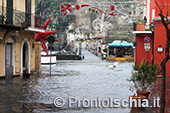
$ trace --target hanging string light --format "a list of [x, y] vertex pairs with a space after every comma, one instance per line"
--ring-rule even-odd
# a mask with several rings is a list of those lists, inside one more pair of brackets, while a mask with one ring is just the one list
[[[125, 2], [99, 2], [101, 3], [97, 2], [89, 2], [85, 4], [85, 3], [81, 5], [79, 4], [75, 4], [75, 5], [75, 9], [80, 11], [80, 9], [89, 7], [88, 10], [88, 12], [97, 13], [101, 12], [102, 13], [107, 14], [111, 16], [117, 16], [115, 15], [120, 14], [131, 17], [135, 17], [140, 16], [140, 15], [142, 11], [143, 10], [135, 11], [137, 8], [136, 6], [139, 6], [140, 4], [144, 4], [144, 2], [134, 1], [127, 1]], [[62, 16], [66, 16], [66, 10], [68, 10], [69, 14], [75, 14], [73, 13], [77, 11], [75, 11], [71, 9], [70, 10], [70, 5], [74, 5], [74, 4], [66, 4], [66, 6], [62, 5], [61, 6], [61, 11], [65, 14]], [[101, 9], [101, 6], [105, 7], [105, 11]], [[109, 12], [110, 10], [110, 14]], [[136, 13], [133, 13], [134, 12]]]

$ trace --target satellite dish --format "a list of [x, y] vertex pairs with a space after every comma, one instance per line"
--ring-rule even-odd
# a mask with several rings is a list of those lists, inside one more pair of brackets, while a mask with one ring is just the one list
[[103, 21], [100, 19], [95, 19], [92, 24], [93, 28], [97, 31], [101, 31], [101, 30], [103, 27]]

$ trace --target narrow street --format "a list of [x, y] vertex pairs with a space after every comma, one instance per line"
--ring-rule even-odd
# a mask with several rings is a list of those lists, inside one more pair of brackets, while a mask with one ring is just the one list
[[127, 99], [133, 93], [129, 89], [132, 84], [126, 80], [131, 76], [133, 62], [127, 63], [123, 62], [118, 65], [115, 69], [109, 71], [109, 65], [113, 65], [113, 62], [109, 62], [101, 59], [87, 51], [83, 49], [83, 52], [85, 59], [81, 61], [57, 61], [57, 64], [52, 66], [52, 76], [49, 75], [49, 65], [42, 66], [42, 73], [40, 76], [34, 75], [31, 76], [30, 79], [23, 79], [19, 77], [16, 77], [11, 80], [7, 82], [4, 79], [0, 80], [0, 106], [1, 112], [7, 112], [5, 113], [15, 112], [19, 113], [24, 112], [38, 112], [45, 113], [49, 112], [70, 113], [84, 113], [82, 112], [91, 113], [126, 113], [130, 112], [130, 108], [77, 108], [75, 107], [69, 108], [67, 104], [60, 108], [55, 107], [53, 103], [54, 98], [59, 97], [67, 98], [68, 97], [73, 97], [87, 99], [91, 99], [91, 98], [95, 99], [99, 97], [107, 99], [107, 98], [111, 97], [114, 99]]

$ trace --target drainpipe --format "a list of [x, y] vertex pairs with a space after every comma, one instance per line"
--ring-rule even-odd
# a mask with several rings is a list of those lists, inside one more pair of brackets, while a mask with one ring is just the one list
[[4, 21], [4, 0], [2, 0], [2, 25]]
[[150, 28], [151, 28], [152, 36], [152, 66], [154, 63], [154, 34], [155, 27], [154, 23], [155, 25], [154, 20], [152, 20]]
[[152, 66], [154, 63], [154, 32], [152, 32]]

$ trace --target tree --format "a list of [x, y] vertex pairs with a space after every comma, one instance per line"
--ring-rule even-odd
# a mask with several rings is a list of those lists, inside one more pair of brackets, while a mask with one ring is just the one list
[[[160, 12], [159, 13], [160, 18], [161, 16], [161, 21], [166, 30], [166, 40], [167, 38], [166, 42], [165, 53], [165, 57], [161, 63], [162, 74], [161, 89], [161, 96], [160, 100], [161, 98], [160, 106], [161, 104], [160, 113], [164, 113], [165, 111], [165, 106], [166, 102], [165, 99], [166, 83], [166, 64], [169, 60], [169, 52], [170, 36], [170, 30], [168, 26], [170, 24], [170, 20], [168, 19], [169, 13], [169, 11], [167, 10], [165, 14], [163, 14], [164, 9], [165, 5], [164, 6], [163, 0], [162, 1], [162, 5], [158, 4], [156, 0], [155, 1], [155, 2], [158, 7]], [[167, 4], [170, 2], [169, 1], [169, 0], [167, 0]], [[167, 9], [168, 9], [168, 5], [167, 5]]]

